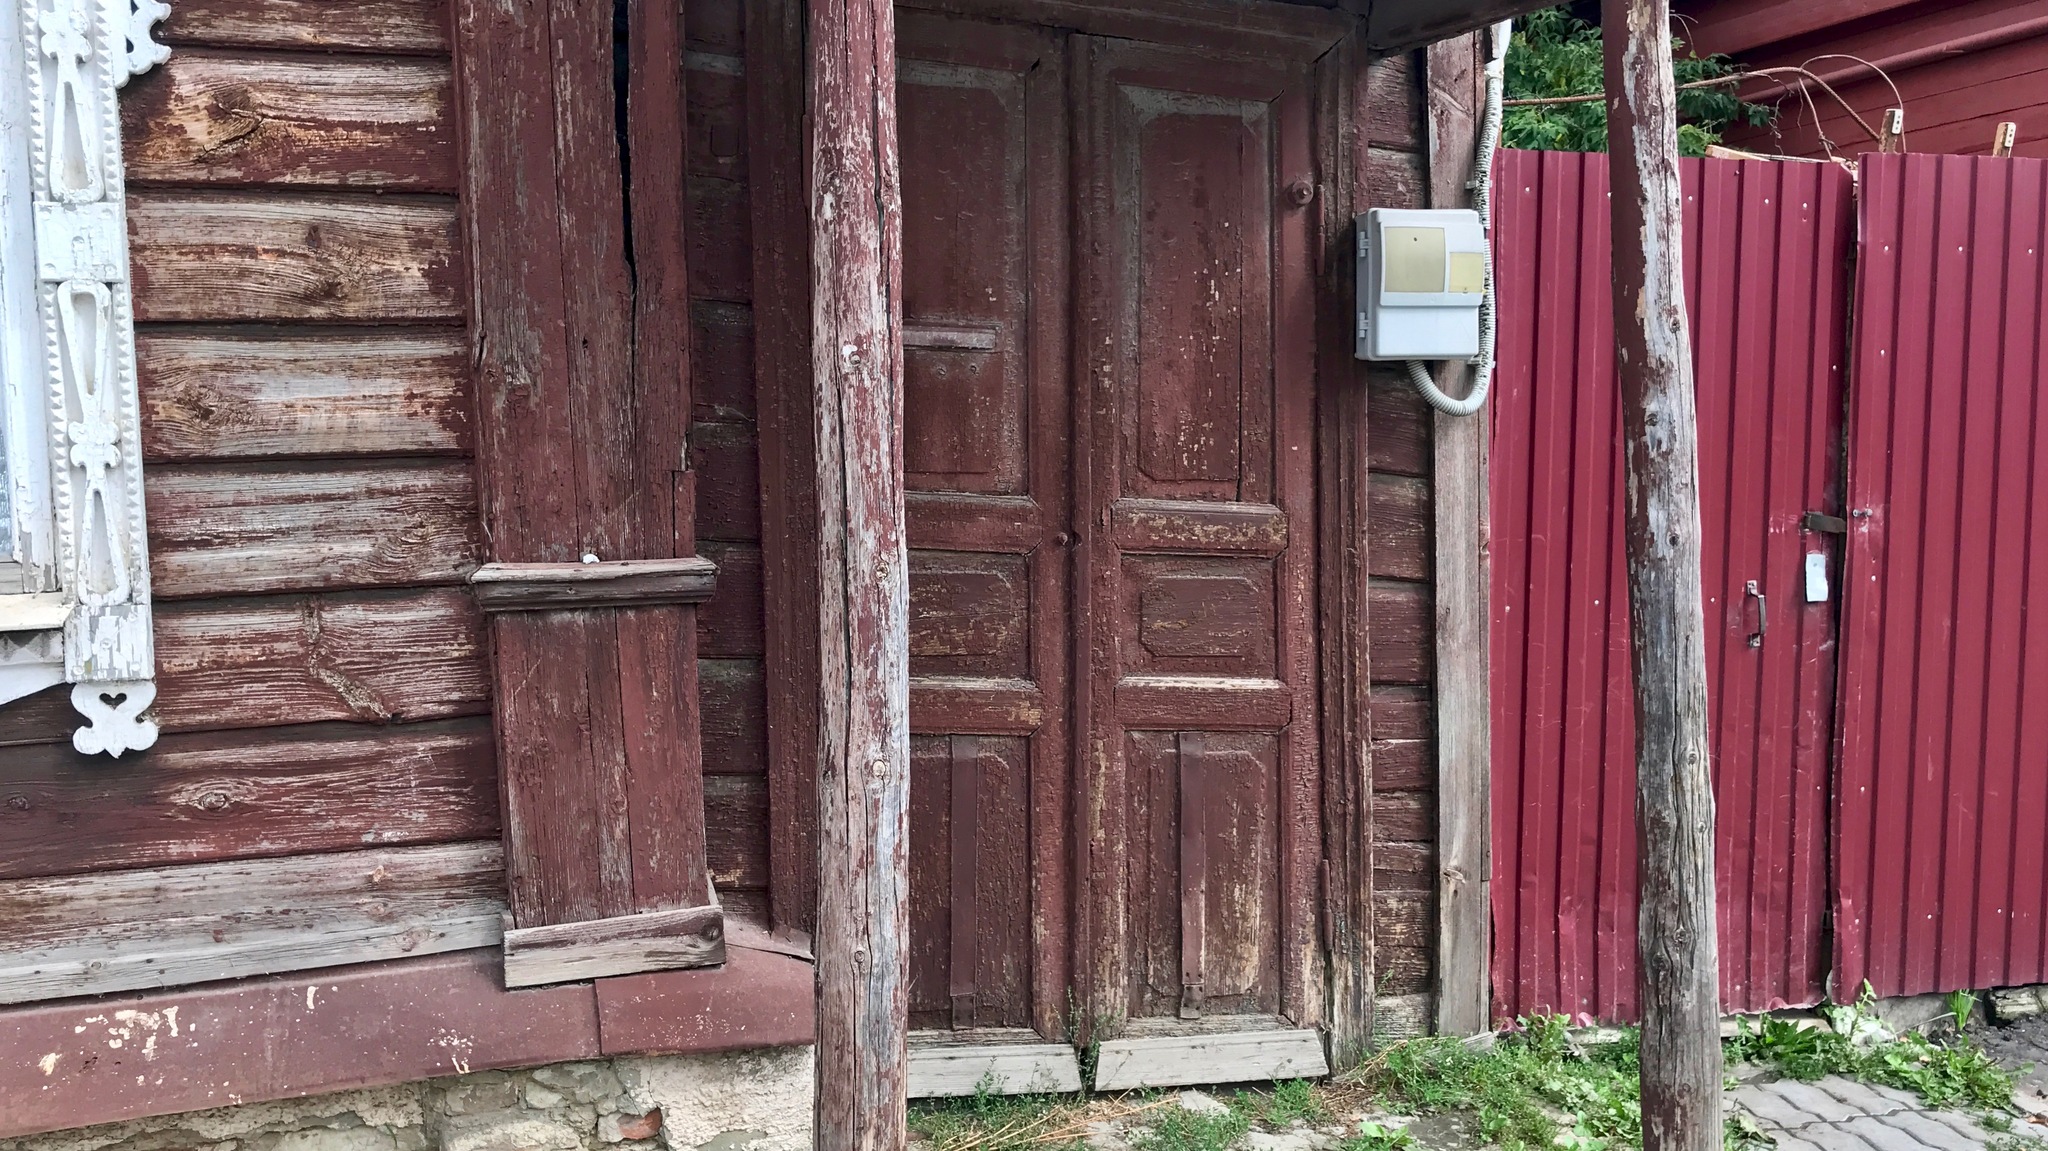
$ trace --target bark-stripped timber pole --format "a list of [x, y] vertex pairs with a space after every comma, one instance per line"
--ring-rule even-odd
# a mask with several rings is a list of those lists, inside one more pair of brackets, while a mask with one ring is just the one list
[[1612, 177], [1613, 299], [1627, 482], [1625, 540], [1630, 598], [1636, 732], [1640, 907], [1638, 980], [1641, 1015], [1641, 1101], [1645, 1151], [1718, 1151], [1722, 1144], [1718, 977], [1714, 873], [1715, 811], [1708, 764], [1707, 697], [1695, 404], [1681, 265], [1681, 204], [1668, 0], [1603, 0], [1603, 29]]
[[821, 1151], [897, 1151], [906, 1140], [907, 1019], [908, 601], [904, 521], [901, 311], [901, 230], [893, 14], [890, 0], [809, 0], [810, 192], [814, 376], [821, 570], [816, 1085], [813, 1144]]

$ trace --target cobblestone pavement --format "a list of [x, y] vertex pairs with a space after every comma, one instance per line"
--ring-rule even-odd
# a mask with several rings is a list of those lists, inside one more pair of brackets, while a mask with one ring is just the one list
[[1810, 1083], [1787, 1080], [1747, 1082], [1730, 1093], [1728, 1101], [1749, 1114], [1782, 1151], [1973, 1151], [1986, 1146], [1994, 1136], [1963, 1113], [1927, 1109], [1915, 1094], [1832, 1076]]

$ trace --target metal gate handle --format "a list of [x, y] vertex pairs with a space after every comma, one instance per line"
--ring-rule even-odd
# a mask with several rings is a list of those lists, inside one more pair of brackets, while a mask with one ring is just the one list
[[1757, 630], [1748, 637], [1748, 646], [1752, 648], [1760, 647], [1767, 629], [1767, 608], [1766, 597], [1759, 589], [1757, 581], [1752, 579], [1746, 582], [1745, 594], [1756, 600], [1757, 618]]

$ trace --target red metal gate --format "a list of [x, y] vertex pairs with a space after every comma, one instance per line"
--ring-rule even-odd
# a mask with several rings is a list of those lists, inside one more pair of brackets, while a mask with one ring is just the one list
[[1862, 164], [1862, 214], [1849, 469], [1850, 536], [1845, 581], [1835, 864], [1837, 994], [1847, 997], [1867, 978], [1881, 996], [2048, 981], [2048, 859], [2048, 710], [2037, 698], [2048, 683], [2048, 369], [2043, 368], [2043, 258], [2048, 255], [2048, 166], [2038, 160], [1945, 156], [1868, 156]]
[[[1605, 155], [1505, 152], [1496, 175], [1501, 311], [1500, 370], [1492, 403], [1494, 1004], [1501, 1017], [1547, 1010], [1619, 1020], [1635, 1015], [1636, 866], [1633, 821], [1633, 741], [1608, 264]], [[1834, 165], [1713, 160], [1686, 162], [1686, 276], [1696, 366], [1710, 637], [1709, 668], [1719, 826], [1717, 865], [1724, 1005], [1749, 1010], [1817, 1002], [1824, 991], [1828, 756], [1833, 726], [1834, 604], [1805, 602], [1807, 554], [1820, 552], [1830, 581], [1839, 567], [1835, 537], [1802, 530], [1804, 512], [1840, 513], [1841, 342], [1852, 219], [1850, 178]]]

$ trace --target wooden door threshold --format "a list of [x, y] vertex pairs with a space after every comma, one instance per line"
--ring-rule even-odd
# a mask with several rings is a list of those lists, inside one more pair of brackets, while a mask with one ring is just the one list
[[1195, 1021], [1174, 1019], [1131, 1020], [1122, 1037], [1100, 1043], [1093, 1089], [1101, 1091], [1322, 1077], [1330, 1073], [1320, 1035], [1313, 1029], [1296, 1028], [1277, 1018], [1256, 1016], [1213, 1016]]
[[1022, 1028], [989, 1028], [966, 1031], [915, 1031], [909, 1041], [908, 1096], [914, 1098], [973, 1096], [982, 1092], [994, 1094], [1073, 1093], [1081, 1090], [1078, 1058], [1072, 1046], [1043, 1040], [1035, 1031]]

